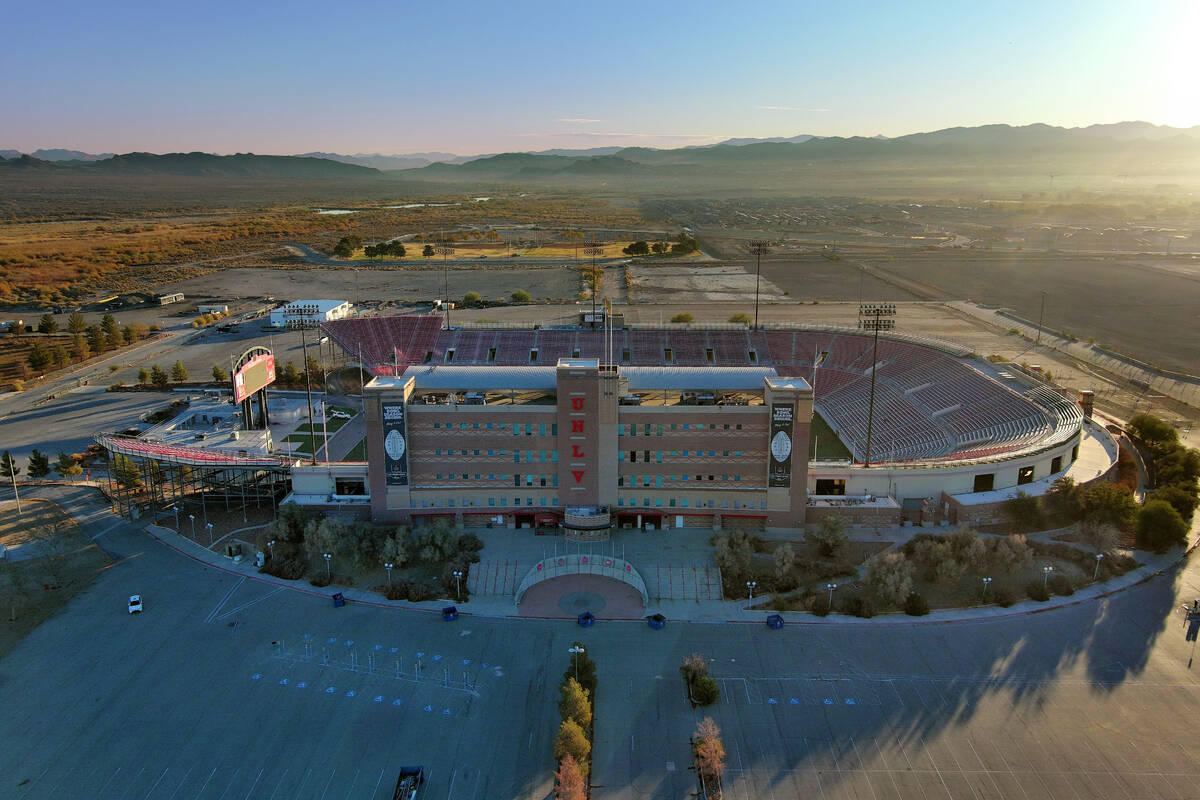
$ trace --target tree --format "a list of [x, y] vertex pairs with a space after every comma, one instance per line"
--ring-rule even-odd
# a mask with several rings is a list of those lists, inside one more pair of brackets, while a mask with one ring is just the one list
[[838, 517], [829, 516], [822, 519], [816, 531], [804, 533], [806, 541], [815, 545], [822, 556], [837, 558], [849, 541], [844, 529], [844, 522]]
[[144, 385], [150, 381], [150, 373], [145, 367], [141, 367], [138, 371], [137, 376], [138, 383]]
[[92, 325], [87, 330], [87, 342], [90, 349], [94, 354], [99, 354], [105, 351], [107, 341], [103, 331], [99, 325]]
[[683, 323], [681, 324], [692, 323], [694, 320], [694, 316], [687, 312], [682, 312], [672, 316], [669, 322], [676, 323]]
[[435, 248], [430, 244], [426, 244], [423, 248], [422, 253], [423, 258], [432, 258], [435, 254]]
[[[693, 744], [696, 760], [697, 771], [706, 787], [712, 784], [719, 786], [725, 765], [726, 752], [723, 743], [720, 730], [712, 718], [706, 717], [700, 721], [693, 735]], [[712, 797], [717, 795], [713, 788], [708, 788], [707, 796]]]
[[1143, 413], [1135, 415], [1126, 426], [1128, 431], [1133, 437], [1142, 441], [1153, 449], [1160, 449], [1167, 445], [1172, 445], [1178, 443], [1178, 434], [1170, 424], [1155, 416]]
[[398, 567], [402, 567], [409, 563], [411, 556], [407, 533], [402, 527], [382, 542], [379, 551], [380, 563], [391, 563]]
[[526, 290], [518, 289], [511, 293], [511, 298], [514, 302], [523, 303], [531, 302], [532, 299], [530, 295]]
[[310, 560], [314, 562], [322, 558], [324, 553], [335, 554], [342, 548], [342, 544], [349, 531], [347, 525], [333, 517], [326, 517], [319, 520], [310, 520], [305, 528], [304, 539], [304, 548]]
[[553, 753], [556, 760], [560, 761], [569, 755], [579, 764], [581, 773], [585, 778], [588, 771], [587, 767], [591, 748], [591, 744], [581, 726], [572, 719], [564, 719], [556, 736], [553, 747]]
[[1077, 519], [1082, 512], [1081, 503], [1081, 490], [1072, 478], [1063, 476], [1054, 481], [1050, 488], [1044, 493], [1042, 502], [1047, 512], [1051, 515], [1072, 520]]
[[35, 448], [29, 456], [28, 465], [28, 474], [30, 478], [39, 479], [47, 477], [50, 473], [51, 469], [48, 456]]
[[469, 291], [465, 293], [463, 300], [463, 305], [466, 307], [472, 307], [478, 305], [482, 299], [481, 295], [477, 292]]
[[1194, 489], [1190, 491], [1180, 484], [1173, 484], [1155, 489], [1147, 495], [1147, 499], [1154, 500], [1162, 500], [1171, 504], [1185, 520], [1190, 520], [1200, 502]]
[[51, 355], [39, 342], [35, 342], [30, 349], [27, 357], [27, 361], [31, 369], [37, 372], [41, 372], [45, 367], [51, 363]]
[[67, 323], [67, 331], [76, 336], [82, 335], [88, 327], [83, 316], [78, 312], [72, 312], [68, 318]]
[[165, 390], [169, 387], [169, 375], [156, 364], [152, 366], [150, 374], [151, 383], [157, 388]]
[[121, 330], [123, 343], [127, 345], [132, 344], [137, 341], [138, 337], [136, 329], [131, 325], [126, 325]]
[[773, 556], [777, 576], [781, 578], [791, 573], [796, 561], [796, 553], [790, 544], [785, 542], [775, 549]]
[[584, 777], [578, 762], [568, 753], [559, 761], [559, 770], [555, 772], [556, 786], [556, 800], [586, 800], [586, 790]]
[[865, 585], [877, 599], [890, 605], [900, 606], [911, 592], [913, 580], [913, 566], [903, 553], [895, 552], [888, 552], [874, 556], [868, 561]]
[[626, 255], [648, 255], [650, 252], [650, 245], [645, 241], [639, 240], [633, 242], [622, 250]]
[[211, 373], [213, 381], [217, 383], [225, 383], [229, 381], [229, 373], [223, 369], [220, 365], [213, 365]]
[[54, 364], [61, 367], [68, 365], [70, 361], [70, 355], [67, 350], [63, 345], [60, 344], [55, 346], [51, 352], [51, 358]]
[[41, 317], [37, 328], [38, 332], [45, 334], [52, 334], [58, 331], [58, 324], [52, 314], [46, 313]]
[[743, 532], [735, 530], [729, 534], [723, 534], [716, 539], [714, 549], [714, 559], [726, 577], [738, 584], [748, 572], [751, 560], [750, 546], [747, 537]]
[[295, 364], [290, 360], [285, 363], [280, 376], [283, 382], [288, 385], [294, 385], [301, 382], [301, 375]]
[[1025, 535], [1017, 534], [1001, 538], [989, 539], [987, 544], [990, 562], [995, 569], [1006, 573], [1010, 573], [1028, 566], [1032, 561], [1033, 554]]
[[1110, 524], [1121, 530], [1127, 531], [1132, 529], [1137, 516], [1138, 506], [1131, 490], [1123, 485], [1100, 481], [1089, 485], [1081, 497], [1081, 506], [1084, 517], [1094, 519], [1097, 523]]
[[1016, 496], [1004, 501], [1004, 510], [1012, 524], [1017, 528], [1024, 531], [1035, 530], [1041, 523], [1041, 511], [1038, 498], [1028, 495], [1023, 491], [1018, 491]]
[[[126, 457], [118, 454], [114, 458], [112, 466], [114, 474], [128, 487], [134, 487], [142, 485], [135, 465]], [[57, 462], [54, 467], [56, 474], [65, 479], [70, 479], [82, 474], [82, 468], [71, 455], [60, 451], [57, 457]], [[118, 467], [118, 460], [122, 460], [132, 474], [132, 484], [120, 479], [121, 473]]]
[[664, 242], [655, 242], [651, 245], [651, 249], [653, 253], [658, 254], [666, 253], [668, 250], [668, 244]]
[[0, 476], [11, 481], [12, 479], [20, 474], [21, 468], [17, 466], [15, 461], [9, 451], [5, 450], [0, 457]]
[[592, 709], [590, 693], [577, 682], [574, 677], [569, 677], [560, 687], [560, 696], [559, 709], [561, 718], [574, 720], [584, 731], [588, 730], [592, 721]]
[[731, 323], [737, 323], [749, 325], [752, 323], [752, 318], [746, 312], [737, 312], [729, 317], [728, 321]]
[[104, 336], [105, 341], [109, 347], [116, 348], [122, 346], [123, 340], [119, 326], [112, 314], [105, 314], [102, 318], [100, 326]]
[[1140, 546], [1161, 553], [1176, 545], [1187, 545], [1189, 526], [1174, 507], [1162, 500], [1148, 500], [1137, 514], [1137, 538]]
[[189, 377], [189, 373], [180, 360], [177, 360], [173, 365], [171, 369], [171, 381], [178, 383], [186, 382]]

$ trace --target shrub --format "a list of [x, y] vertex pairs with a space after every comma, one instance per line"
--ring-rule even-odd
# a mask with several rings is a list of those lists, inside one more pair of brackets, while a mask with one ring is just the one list
[[831, 611], [831, 607], [827, 593], [820, 593], [812, 599], [810, 610], [815, 616], [822, 617], [826, 617]]
[[1010, 589], [1003, 587], [999, 587], [994, 591], [993, 598], [994, 603], [1000, 607], [1007, 608], [1013, 605], [1016, 601], [1014, 594]]
[[930, 610], [928, 602], [922, 595], [914, 592], [905, 599], [904, 610], [907, 615], [914, 616], [923, 616], [929, 613]]
[[531, 297], [529, 293], [521, 288], [511, 293], [511, 298], [514, 302], [521, 303], [526, 303], [531, 302]]
[[710, 676], [704, 675], [696, 680], [691, 689], [691, 696], [693, 701], [700, 706], [707, 706], [713, 704], [719, 697], [719, 686], [716, 680]]
[[1137, 514], [1137, 538], [1139, 546], [1161, 553], [1177, 545], [1186, 544], [1189, 527], [1177, 510], [1167, 500], [1153, 499], [1147, 501]]
[[1069, 596], [1073, 594], [1075, 589], [1071, 581], [1065, 574], [1060, 573], [1056, 573], [1051, 576], [1047, 582], [1049, 590], [1054, 594], [1062, 596]]
[[875, 597], [887, 605], [898, 605], [910, 593], [912, 586], [912, 566], [903, 553], [889, 552], [873, 556], [868, 563], [866, 585]]
[[844, 607], [845, 612], [854, 616], [864, 618], [870, 618], [876, 615], [875, 605], [872, 599], [866, 595], [855, 595], [849, 597], [845, 600]]
[[586, 793], [582, 771], [578, 763], [571, 755], [567, 754], [559, 761], [559, 770], [555, 773], [556, 785], [556, 800], [586, 800]]
[[401, 584], [394, 583], [386, 586], [383, 593], [387, 599], [396, 601], [407, 599], [407, 588]]
[[1032, 581], [1026, 587], [1026, 593], [1030, 599], [1040, 602], [1044, 602], [1050, 600], [1050, 591], [1042, 582]]
[[309, 578], [311, 585], [318, 587], [324, 587], [330, 585], [331, 580], [323, 571]]
[[555, 759], [560, 761], [569, 755], [576, 761], [580, 768], [581, 773], [586, 777], [591, 744], [582, 728], [574, 720], [566, 719], [562, 723], [555, 739], [553, 750]]
[[748, 325], [752, 323], [751, 316], [744, 312], [739, 312], [730, 316], [728, 320], [731, 323], [739, 323]]
[[267, 574], [287, 580], [296, 580], [302, 578], [306, 571], [306, 564], [302, 559], [294, 558], [274, 558], [266, 561], [260, 571]]
[[694, 316], [690, 313], [686, 312], [682, 312], [672, 316], [670, 320], [671, 323], [692, 323], [694, 320]]
[[572, 676], [559, 686], [560, 694], [559, 711], [562, 719], [573, 719], [585, 732], [591, 726], [593, 713], [589, 692], [580, 685]]
[[[466, 533], [459, 536], [457, 544], [460, 553], [477, 553], [484, 548], [484, 543], [480, 537], [474, 534]], [[477, 557], [472, 561], [478, 561]]]

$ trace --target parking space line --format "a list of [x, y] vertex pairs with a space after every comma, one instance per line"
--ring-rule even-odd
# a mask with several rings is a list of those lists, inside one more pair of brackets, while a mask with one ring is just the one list
[[268, 800], [273, 800], [276, 794], [281, 786], [284, 779], [290, 770], [286, 768], [277, 781], [275, 789], [272, 792]]
[[169, 796], [168, 800], [172, 800], [183, 786], [190, 774], [195, 768], [194, 764], [192, 767], [190, 767], [181, 780], [175, 791]]
[[222, 800], [228, 792], [231, 787], [232, 789], [233, 782], [240, 771], [240, 766], [235, 771], [231, 777], [230, 781], [225, 789], [217, 800]]
[[237, 589], [246, 581], [246, 577], [241, 577], [230, 588], [221, 599], [216, 606], [203, 621], [207, 623], [212, 622]]
[[104, 790], [118, 774], [122, 771], [122, 767], [118, 767], [110, 777], [101, 787], [97, 795], [98, 796], [102, 795]]
[[336, 769], [331, 772], [325, 787], [321, 795], [322, 800], [326, 797], [329, 788], [336, 773]]
[[382, 782], [384, 775], [384, 769], [381, 768], [380, 774], [374, 789], [371, 796], [370, 800], [374, 800], [375, 797]]
[[164, 768], [163, 772], [161, 773], [159, 777], [150, 788], [147, 792], [143, 799], [149, 798], [150, 796], [160, 783], [167, 773], [169, 768]]
[[250, 788], [244, 800], [250, 800], [257, 785], [262, 776], [263, 772], [265, 771], [265, 767], [260, 769], [260, 771], [254, 782]]
[[212, 771], [201, 787], [199, 793], [198, 791], [195, 798], [199, 798], [203, 793], [209, 783], [215, 775], [218, 767], [214, 767]]

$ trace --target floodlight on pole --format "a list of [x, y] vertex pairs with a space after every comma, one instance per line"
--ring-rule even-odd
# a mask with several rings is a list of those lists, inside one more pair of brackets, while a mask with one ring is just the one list
[[318, 309], [316, 305], [299, 305], [293, 304], [285, 307], [285, 320], [295, 321], [301, 333], [307, 403], [309, 422], [309, 432], [311, 459], [313, 465], [317, 464], [317, 450], [315, 434], [315, 423], [311, 387], [311, 373], [307, 349], [306, 329], [308, 324], [310, 313], [315, 320]]
[[1098, 578], [1098, 571], [1100, 566], [1100, 562], [1104, 559], [1104, 554], [1100, 553], [1095, 555], [1095, 566], [1093, 578], [1095, 582]]
[[753, 605], [753, 592], [757, 585], [757, 581], [747, 581], [746, 585], [749, 591], [748, 605], [752, 607]]
[[384, 566], [387, 571], [387, 575], [388, 585], [390, 588], [391, 584], [392, 570], [394, 567], [394, 563], [390, 562], [385, 562]]
[[213, 542], [213, 535], [214, 523], [205, 523], [205, 527], [208, 534], [210, 548]]
[[580, 645], [575, 645], [570, 648], [568, 652], [573, 656], [572, 660], [574, 664], [576, 681], [578, 682], [578, 656], [585, 653], [587, 649]]
[[188, 517], [190, 522], [191, 532], [192, 539], [195, 540], [195, 525], [194, 527], [195, 519], [195, 515], [189, 513]]
[[759, 304], [759, 292], [761, 273], [761, 257], [769, 252], [769, 245], [767, 241], [759, 240], [751, 241], [750, 248], [750, 253], [756, 256], [757, 262], [756, 274], [755, 299], [754, 329], [758, 330]]
[[983, 585], [982, 598], [986, 601], [986, 593], [989, 586], [993, 579], [992, 577], [983, 577], [982, 580]]
[[463, 572], [460, 570], [454, 570], [452, 573], [455, 578], [456, 582], [456, 600], [461, 602], [461, 592], [460, 581], [463, 576]]
[[868, 303], [859, 305], [859, 314], [858, 325], [859, 329], [873, 331], [874, 337], [872, 352], [872, 364], [866, 448], [864, 456], [864, 466], [870, 468], [871, 450], [873, 430], [873, 409], [874, 405], [877, 363], [878, 335], [880, 330], [892, 330], [895, 326], [896, 305], [892, 303]]
[[1054, 567], [1050, 565], [1046, 565], [1042, 568], [1044, 576], [1044, 587], [1046, 587], [1048, 583], [1048, 578], [1050, 574], [1054, 571]]
[[435, 249], [438, 254], [442, 256], [443, 268], [443, 284], [444, 282], [443, 300], [446, 329], [449, 330], [451, 325], [450, 314], [450, 308], [448, 290], [448, 280], [447, 257], [454, 254], [455, 250], [452, 244], [452, 240], [448, 238], [438, 242]]
[[825, 586], [829, 591], [828, 605], [832, 610], [832, 599], [834, 590], [838, 587], [838, 583], [830, 583]]
[[331, 573], [330, 568], [331, 554], [327, 553], [322, 553], [323, 557], [326, 563], [327, 569], [327, 580], [331, 580]]
[[584, 244], [584, 253], [591, 256], [591, 291], [592, 323], [595, 324], [596, 306], [596, 295], [598, 287], [596, 264], [596, 257], [603, 254], [603, 247], [598, 241], [590, 240]]

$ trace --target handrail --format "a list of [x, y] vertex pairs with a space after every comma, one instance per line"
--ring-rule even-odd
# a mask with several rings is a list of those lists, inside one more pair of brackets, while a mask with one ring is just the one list
[[519, 604], [523, 596], [532, 586], [549, 579], [573, 575], [595, 575], [619, 581], [632, 587], [639, 592], [644, 605], [648, 605], [649, 598], [644, 580], [628, 561], [615, 557], [593, 554], [573, 554], [555, 556], [544, 559], [533, 566], [522, 579], [515, 593], [515, 602]]

